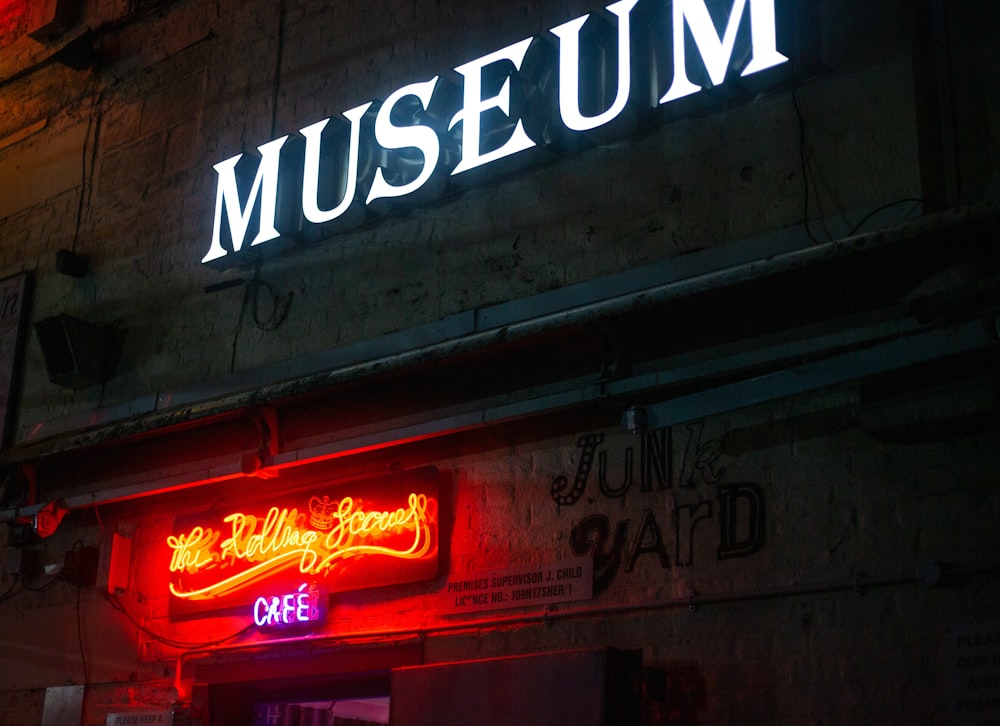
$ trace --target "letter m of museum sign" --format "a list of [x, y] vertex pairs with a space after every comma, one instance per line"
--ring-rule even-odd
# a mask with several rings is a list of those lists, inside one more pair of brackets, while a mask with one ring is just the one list
[[721, 85], [735, 75], [747, 77], [785, 64], [789, 59], [780, 50], [777, 4], [786, 0], [620, 0], [595, 13], [579, 16], [534, 37], [529, 37], [454, 67], [455, 72], [404, 85], [380, 102], [370, 101], [258, 146], [256, 162], [242, 153], [213, 165], [218, 177], [212, 240], [202, 262], [225, 267], [246, 248], [273, 249], [278, 238], [321, 237], [359, 225], [373, 215], [389, 214], [396, 207], [423, 203], [501, 170], [506, 173], [547, 151], [573, 150], [618, 138], [643, 123], [654, 123], [677, 101]]

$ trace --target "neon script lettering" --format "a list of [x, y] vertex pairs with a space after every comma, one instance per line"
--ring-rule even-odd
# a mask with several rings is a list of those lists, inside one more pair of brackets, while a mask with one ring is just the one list
[[[308, 576], [329, 576], [345, 560], [366, 555], [378, 555], [399, 560], [419, 559], [435, 553], [436, 502], [425, 494], [409, 493], [405, 508], [366, 510], [361, 502], [349, 496], [334, 502], [327, 497], [310, 499], [307, 512], [292, 508], [271, 507], [262, 518], [236, 511], [224, 517], [229, 536], [222, 540], [222, 533], [198, 526], [185, 533], [168, 537], [167, 544], [172, 551], [170, 592], [176, 597], [191, 600], [204, 600], [222, 596], [279, 571], [291, 569]], [[182, 585], [185, 575], [206, 576], [218, 571], [219, 575], [208, 583], [189, 588]]]
[[177, 536], [169, 535], [167, 542], [172, 551], [170, 567], [171, 572], [187, 571], [194, 572], [212, 563], [212, 557], [208, 552], [221, 535], [214, 532], [210, 529], [206, 530], [199, 526], [194, 528], [190, 533]]
[[[539, 147], [578, 148], [577, 136], [601, 130], [601, 140], [622, 135], [632, 123], [611, 124], [630, 117], [649, 116], [656, 108], [723, 83], [732, 71], [746, 77], [788, 62], [778, 48], [775, 0], [617, 0], [600, 13], [586, 14], [550, 29], [546, 35], [524, 39], [455, 67], [461, 89], [452, 88], [449, 74], [402, 86], [379, 104], [373, 100], [256, 147], [260, 158], [251, 183], [240, 154], [213, 165], [218, 178], [212, 240], [201, 262], [226, 267], [249, 239], [250, 247], [305, 233], [306, 223], [331, 225], [323, 233], [354, 227], [366, 218], [368, 208], [383, 214], [399, 203], [424, 203], [441, 195], [459, 175], [465, 180], [470, 172]], [[635, 68], [633, 58], [650, 58], [648, 67]], [[692, 64], [691, 50], [696, 50], [701, 64]], [[608, 70], [587, 74], [584, 69], [596, 67]], [[740, 33], [747, 40], [737, 53]], [[726, 18], [721, 29], [716, 18]]]

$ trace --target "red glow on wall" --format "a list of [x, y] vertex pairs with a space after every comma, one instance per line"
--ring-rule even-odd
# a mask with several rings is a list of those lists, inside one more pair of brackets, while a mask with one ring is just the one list
[[24, 16], [31, 5], [30, 0], [0, 0], [0, 34], [5, 34], [10, 31], [13, 23]]
[[340, 485], [333, 491], [314, 491], [255, 506], [179, 518], [165, 543], [169, 552], [169, 588], [172, 614], [176, 615], [235, 607], [252, 602], [264, 582], [271, 589], [299, 585], [304, 577], [319, 581], [324, 591], [335, 592], [434, 578], [437, 574], [438, 532], [438, 480], [436, 470], [427, 469], [358, 484]]

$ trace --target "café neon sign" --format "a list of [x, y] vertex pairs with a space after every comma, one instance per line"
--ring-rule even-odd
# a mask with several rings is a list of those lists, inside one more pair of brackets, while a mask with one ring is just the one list
[[[176, 599], [193, 602], [223, 598], [258, 582], [283, 574], [290, 577], [335, 578], [349, 562], [366, 558], [396, 561], [420, 560], [436, 556], [436, 500], [424, 493], [410, 492], [404, 505], [393, 508], [371, 508], [350, 496], [334, 501], [327, 495], [310, 497], [305, 509], [271, 506], [262, 517], [236, 510], [223, 517], [220, 528], [198, 525], [168, 537], [166, 543], [170, 551], [170, 594]], [[188, 586], [188, 580], [196, 582], [198, 586]]]
[[[732, 65], [740, 29], [749, 39], [749, 59], [739, 73], [745, 77], [786, 63], [789, 59], [778, 50], [775, 0], [620, 0], [605, 7], [606, 12], [583, 15], [555, 27], [542, 36], [529, 37], [455, 67], [461, 90], [441, 75], [400, 87], [379, 104], [371, 100], [342, 113], [343, 118], [327, 118], [258, 146], [259, 161], [251, 183], [243, 153], [213, 165], [218, 177], [212, 241], [201, 262], [223, 267], [232, 264], [237, 253], [305, 230], [305, 223], [345, 228], [357, 225], [370, 208], [383, 213], [399, 202], [419, 203], [439, 196], [452, 180], [538, 147], [573, 145], [572, 139], [613, 125], [625, 116], [625, 108], [654, 109], [724, 83]], [[584, 74], [585, 67], [604, 64], [605, 57], [614, 79]], [[658, 65], [672, 68], [672, 79], [660, 85]], [[637, 35], [650, 45], [647, 54], [636, 52]], [[637, 68], [633, 58], [648, 57], [651, 67]], [[647, 14], [634, 23], [637, 5]], [[558, 90], [546, 79], [557, 77]], [[701, 66], [692, 62], [695, 53]]]
[[317, 623], [321, 617], [321, 610], [318, 591], [315, 584], [311, 586], [307, 583], [303, 583], [293, 592], [272, 596], [260, 596], [255, 600], [252, 610], [254, 623], [259, 628], [264, 628], [290, 626], [308, 623]]

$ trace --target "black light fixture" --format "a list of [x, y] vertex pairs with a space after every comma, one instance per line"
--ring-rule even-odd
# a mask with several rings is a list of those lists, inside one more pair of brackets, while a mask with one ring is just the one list
[[29, 30], [29, 34], [32, 38], [41, 43], [48, 42], [64, 34], [74, 26], [79, 18], [81, 9], [79, 0], [39, 0], [35, 5], [34, 10], [33, 27]]
[[113, 377], [121, 349], [120, 333], [113, 328], [95, 325], [71, 316], [63, 314], [35, 322], [35, 328], [41, 347], [50, 381], [58, 385], [75, 390], [81, 390], [109, 380]]
[[10, 509], [21, 506], [28, 502], [32, 495], [33, 489], [32, 481], [21, 467], [14, 466], [0, 470], [0, 509]]
[[75, 278], [82, 278], [87, 272], [89, 268], [89, 258], [71, 250], [65, 249], [60, 249], [56, 254], [56, 268], [59, 273]]
[[52, 60], [74, 70], [83, 71], [94, 65], [98, 58], [98, 52], [96, 46], [96, 34], [92, 31], [88, 30], [66, 44], [52, 55]]

